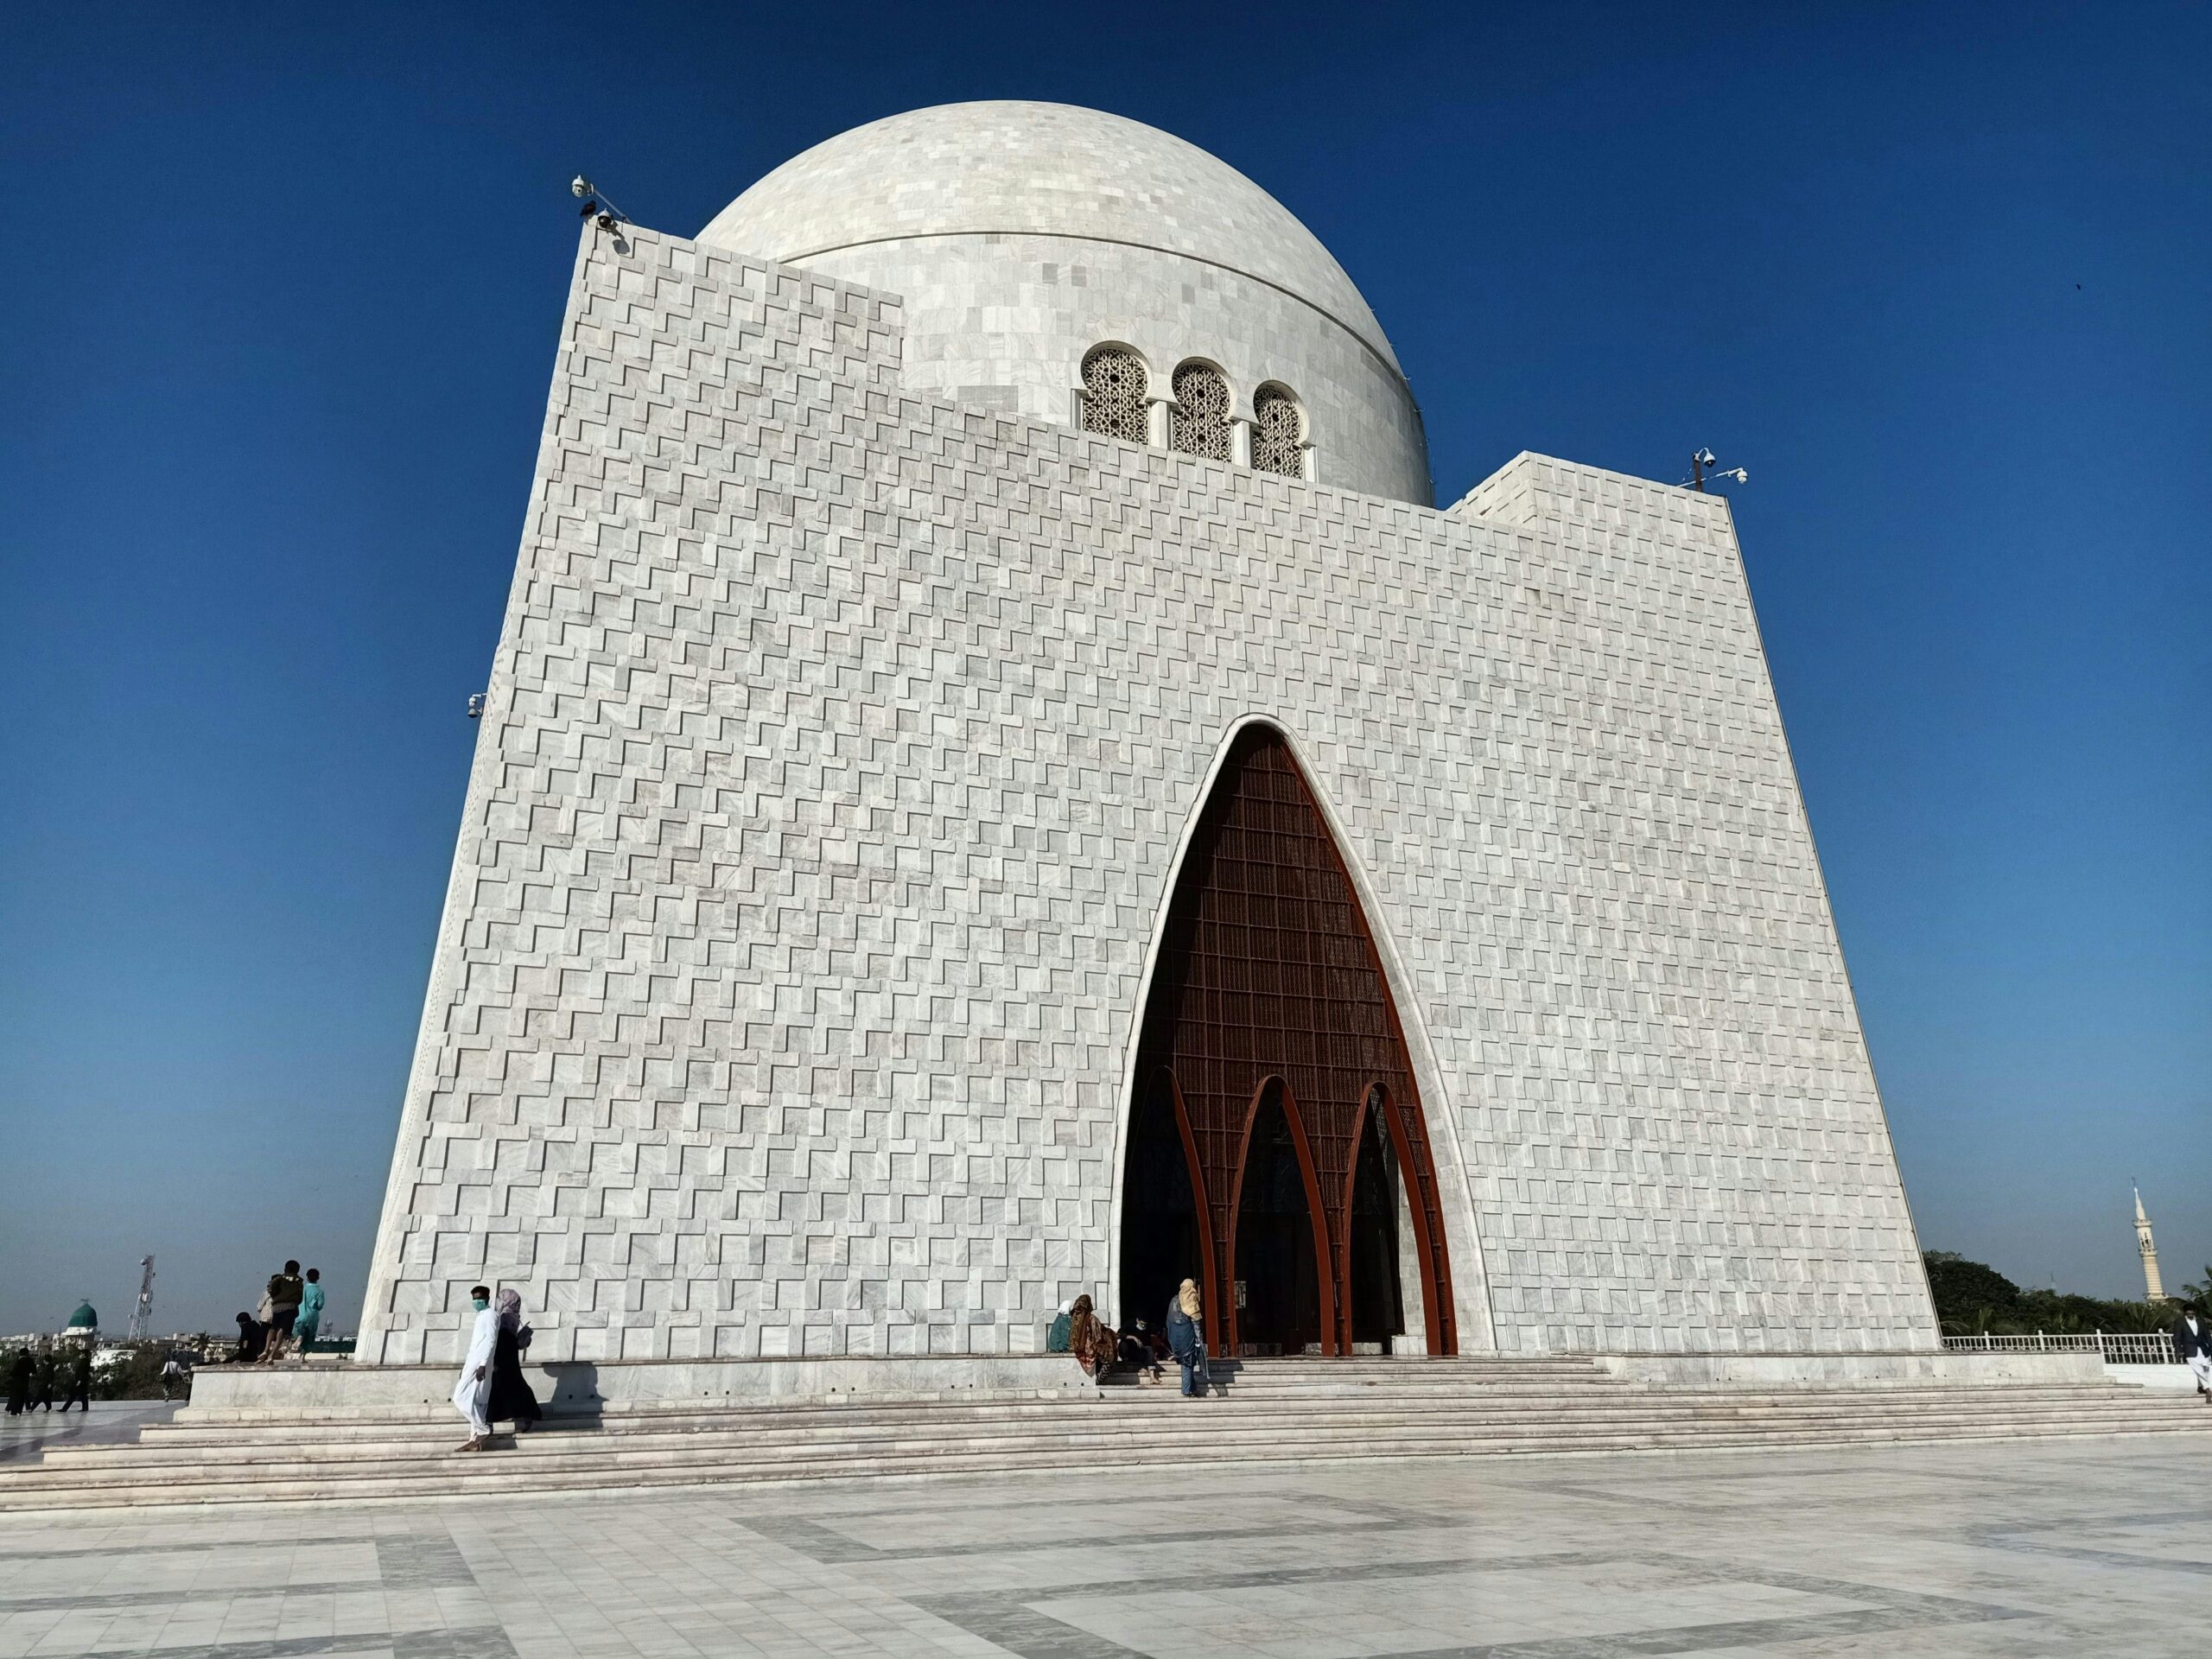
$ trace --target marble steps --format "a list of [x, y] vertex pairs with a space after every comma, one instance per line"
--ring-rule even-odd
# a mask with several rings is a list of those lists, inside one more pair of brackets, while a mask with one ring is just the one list
[[[1244, 1392], [1262, 1389], [1343, 1392], [1382, 1387], [1431, 1392], [1450, 1391], [1474, 1386], [1487, 1388], [1519, 1384], [1552, 1388], [1590, 1387], [1616, 1389], [1623, 1385], [1617, 1378], [1595, 1367], [1539, 1371], [1500, 1369], [1481, 1372], [1431, 1371], [1427, 1367], [1365, 1370], [1319, 1366], [1290, 1373], [1249, 1366], [1234, 1371], [1216, 1364], [1213, 1376]], [[1176, 1375], [1176, 1367], [1170, 1363], [1163, 1367], [1170, 1376]], [[1114, 1382], [1126, 1385], [1130, 1379], [1118, 1374]]]
[[378, 1440], [321, 1439], [335, 1425], [300, 1426], [317, 1436], [313, 1457], [297, 1457], [262, 1425], [241, 1426], [211, 1440], [184, 1441], [150, 1428], [139, 1444], [52, 1447], [40, 1464], [0, 1474], [0, 1510], [340, 1497], [435, 1496], [449, 1491], [564, 1490], [1032, 1468], [1059, 1459], [1122, 1459], [1133, 1454], [1205, 1462], [1328, 1461], [1349, 1458], [1643, 1451], [2212, 1431], [2212, 1412], [2190, 1396], [2156, 1396], [2095, 1385], [2040, 1389], [2033, 1402], [2017, 1397], [2025, 1390], [1836, 1389], [1747, 1395], [1736, 1390], [1621, 1390], [1605, 1412], [1408, 1404], [1348, 1414], [1321, 1401], [1302, 1408], [1224, 1398], [1186, 1405], [1171, 1394], [956, 1414], [861, 1404], [776, 1413], [747, 1408], [721, 1413], [726, 1427], [550, 1428], [478, 1458], [456, 1454], [458, 1427], [430, 1419]]
[[[1271, 1421], [1345, 1421], [1345, 1395], [1357, 1403], [1361, 1422], [1397, 1411], [1459, 1420], [1632, 1416], [1685, 1412], [1827, 1414], [1999, 1409], [2017, 1419], [2043, 1408], [2126, 1414], [2140, 1408], [2144, 1395], [2106, 1384], [2023, 1386], [1998, 1391], [1986, 1387], [1930, 1385], [1860, 1389], [1650, 1389], [1623, 1384], [1567, 1392], [1547, 1386], [1489, 1386], [1476, 1393], [1441, 1394], [1385, 1388], [1344, 1391], [1257, 1390], [1239, 1382], [1219, 1403], [1235, 1403], [1248, 1421], [1263, 1411]], [[955, 1404], [868, 1401], [798, 1401], [755, 1405], [628, 1408], [591, 1418], [554, 1418], [545, 1433], [628, 1436], [722, 1433], [751, 1436], [880, 1424], [888, 1431], [1028, 1422], [1090, 1423], [1101, 1409], [1181, 1409], [1172, 1379], [1162, 1387], [1118, 1387], [1070, 1398], [962, 1399]], [[56, 1456], [143, 1455], [148, 1449], [252, 1446], [289, 1434], [310, 1435], [328, 1447], [450, 1439], [457, 1420], [443, 1410], [367, 1422], [299, 1416], [236, 1423], [190, 1417], [143, 1427], [138, 1444], [57, 1449]]]
[[1246, 1374], [1303, 1377], [1369, 1374], [1429, 1377], [1445, 1379], [1496, 1375], [1572, 1375], [1609, 1376], [1601, 1364], [1586, 1356], [1567, 1355], [1540, 1356], [1489, 1355], [1440, 1357], [1390, 1356], [1357, 1356], [1339, 1357], [1295, 1356], [1227, 1359], [1216, 1355], [1213, 1364]]
[[[2027, 1433], [2050, 1429], [2212, 1429], [2212, 1415], [2189, 1402], [2139, 1402], [2122, 1410], [2075, 1402], [2030, 1411], [1958, 1408], [1948, 1410], [1795, 1409], [1734, 1404], [1608, 1413], [1564, 1420], [1555, 1414], [1450, 1412], [1367, 1414], [1350, 1421], [1338, 1414], [1236, 1409], [1211, 1400], [1199, 1406], [1174, 1402], [1167, 1416], [1096, 1411], [1051, 1419], [954, 1424], [869, 1421], [857, 1414], [845, 1422], [779, 1432], [753, 1427], [617, 1436], [587, 1428], [556, 1427], [514, 1438], [504, 1460], [533, 1465], [581, 1459], [641, 1466], [729, 1452], [814, 1454], [867, 1449], [899, 1454], [929, 1446], [1037, 1448], [1134, 1440], [1154, 1445], [1290, 1436], [1366, 1444], [1412, 1435], [1459, 1443], [1491, 1437], [1725, 1432], [1738, 1429], [1952, 1429], [1990, 1427]], [[365, 1443], [315, 1442], [311, 1456], [283, 1443], [239, 1441], [227, 1446], [171, 1446], [160, 1442], [53, 1448], [40, 1465], [17, 1471], [6, 1483], [44, 1485], [105, 1472], [145, 1478], [207, 1478], [244, 1469], [280, 1478], [316, 1469], [335, 1474], [443, 1459], [461, 1431], [451, 1424], [426, 1424], [415, 1434]]]
[[[1586, 1357], [1433, 1359], [1402, 1357], [1346, 1360], [1216, 1360], [1213, 1376], [1242, 1395], [1288, 1387], [1300, 1393], [1363, 1394], [1380, 1382], [1427, 1392], [1479, 1384], [1484, 1388], [1530, 1386], [1618, 1389], [1623, 1384]], [[952, 1389], [887, 1393], [735, 1397], [718, 1395], [625, 1404], [619, 1408], [625, 1417], [844, 1405], [863, 1399], [871, 1403], [951, 1406], [1014, 1402], [1059, 1402], [1095, 1397], [1097, 1391], [1075, 1379], [1074, 1362], [1066, 1362], [1071, 1386], [1038, 1389]], [[327, 1417], [271, 1408], [213, 1408], [188, 1405], [176, 1421], [194, 1426], [257, 1424], [272, 1428], [333, 1421]], [[423, 1390], [429, 1398], [417, 1403], [349, 1410], [344, 1421], [355, 1425], [412, 1421], [443, 1409], [452, 1376], [445, 1372]], [[1135, 1378], [1116, 1375], [1103, 1392], [1140, 1391]], [[1172, 1386], [1178, 1374], [1172, 1363], [1163, 1368]]]
[[[1459, 1426], [1420, 1422], [1351, 1427], [1309, 1425], [1238, 1432], [1196, 1427], [1165, 1435], [1124, 1423], [1109, 1429], [921, 1437], [850, 1434], [792, 1446], [729, 1444], [614, 1447], [601, 1444], [545, 1445], [546, 1437], [527, 1435], [486, 1455], [481, 1466], [519, 1481], [611, 1482], [665, 1478], [792, 1478], [818, 1472], [899, 1472], [969, 1458], [1000, 1456], [1017, 1465], [1067, 1456], [1120, 1459], [1135, 1452], [1183, 1460], [1219, 1458], [1257, 1461], [1333, 1457], [1474, 1455], [1489, 1452], [2035, 1437], [2203, 1432], [2200, 1424], [2135, 1421], [2115, 1428], [2075, 1418], [2055, 1418], [2034, 1426], [1983, 1418], [1942, 1425], [1914, 1421], [1760, 1424], [1747, 1421], [1573, 1426], [1536, 1423]], [[111, 1467], [113, 1480], [98, 1481], [94, 1469], [58, 1466], [20, 1471], [0, 1492], [86, 1492], [137, 1484], [137, 1503], [240, 1483], [270, 1491], [302, 1482], [334, 1488], [370, 1487], [390, 1479], [447, 1478], [460, 1469], [451, 1436], [442, 1444], [372, 1458], [293, 1457]]]
[[[1618, 1413], [1576, 1420], [1535, 1413], [1485, 1416], [1471, 1414], [1401, 1414], [1357, 1425], [1309, 1416], [1247, 1415], [1224, 1424], [1180, 1419], [1143, 1424], [1129, 1420], [934, 1426], [849, 1424], [779, 1434], [748, 1430], [702, 1431], [651, 1437], [610, 1437], [587, 1431], [556, 1429], [516, 1437], [507, 1459], [532, 1467], [550, 1467], [582, 1458], [612, 1467], [644, 1466], [726, 1456], [808, 1457], [866, 1451], [900, 1457], [918, 1448], [1040, 1450], [1078, 1445], [1104, 1448], [1212, 1443], [1226, 1435], [1248, 1443], [1295, 1438], [1338, 1440], [1366, 1449], [1396, 1438], [1417, 1437], [1431, 1447], [1463, 1446], [1493, 1438], [1723, 1433], [1734, 1431], [1799, 1433], [1902, 1430], [1923, 1437], [1994, 1427], [2012, 1434], [2212, 1429], [2206, 1418], [2067, 1408], [2026, 1414], [1789, 1412], [1742, 1408], [1661, 1414]], [[224, 1470], [252, 1470], [257, 1478], [289, 1478], [309, 1468], [344, 1478], [445, 1457], [455, 1446], [457, 1429], [444, 1425], [415, 1438], [365, 1444], [315, 1444], [312, 1456], [267, 1447], [149, 1447], [137, 1455], [91, 1448], [48, 1459], [33, 1485], [111, 1475], [142, 1479], [200, 1479]]]
[[[1579, 1419], [1694, 1414], [1858, 1415], [1901, 1413], [1924, 1417], [1948, 1411], [1998, 1412], [2015, 1419], [2049, 1410], [2128, 1414], [2169, 1402], [2110, 1386], [2008, 1389], [1999, 1398], [1990, 1389], [1882, 1389], [1840, 1395], [1838, 1391], [1716, 1389], [1618, 1390], [1567, 1399], [1529, 1390], [1440, 1400], [1381, 1394], [1360, 1396], [1358, 1414], [1348, 1417], [1340, 1402], [1326, 1397], [1256, 1396], [1239, 1392], [1207, 1402], [1236, 1406], [1240, 1421], [1363, 1422], [1399, 1415], [1497, 1421], [1570, 1415]], [[1095, 1424], [1101, 1412], [1190, 1410], [1170, 1387], [1114, 1395], [1050, 1402], [1012, 1401], [931, 1409], [860, 1402], [706, 1409], [676, 1414], [624, 1412], [593, 1418], [554, 1418], [549, 1433], [593, 1433], [603, 1438], [725, 1433], [759, 1436], [866, 1426], [893, 1432], [1026, 1423]], [[138, 1444], [67, 1448], [73, 1454], [137, 1453], [144, 1447], [266, 1444], [270, 1424], [241, 1428], [174, 1423], [147, 1425]], [[448, 1437], [457, 1419], [439, 1412], [402, 1423], [365, 1425], [302, 1421], [291, 1428], [335, 1446]]]
[[649, 1464], [620, 1454], [524, 1465], [506, 1452], [423, 1458], [351, 1473], [317, 1462], [255, 1469], [243, 1478], [236, 1465], [217, 1465], [196, 1479], [137, 1475], [120, 1479], [26, 1484], [27, 1470], [0, 1481], [0, 1510], [359, 1498], [418, 1498], [446, 1496], [730, 1484], [1032, 1471], [1068, 1459], [1173, 1456], [1177, 1464], [1247, 1465], [1318, 1463], [1396, 1457], [1624, 1453], [2010, 1440], [2020, 1438], [2098, 1438], [2118, 1433], [2187, 1433], [2192, 1426], [2167, 1421], [2124, 1427], [2022, 1427], [1996, 1421], [1932, 1433], [1908, 1423], [1879, 1427], [1691, 1431], [1656, 1427], [1639, 1433], [1596, 1433], [1554, 1429], [1440, 1440], [1432, 1433], [1248, 1437], [1217, 1434], [1165, 1444], [1155, 1437], [1124, 1432], [1111, 1438], [1036, 1436], [1021, 1444], [905, 1443], [891, 1452], [879, 1446], [764, 1459], [757, 1447], [724, 1460], [692, 1454]]
[[[1614, 1389], [1622, 1386], [1619, 1380], [1592, 1360], [1571, 1358], [1463, 1360], [1454, 1359], [1314, 1360], [1274, 1359], [1212, 1362], [1213, 1378], [1243, 1393], [1279, 1389], [1308, 1393], [1340, 1393], [1382, 1387], [1432, 1393], [1478, 1387], [1485, 1390], [1510, 1386], [1577, 1387]], [[1118, 1372], [1107, 1387], [1135, 1387], [1135, 1378]], [[1173, 1379], [1178, 1370], [1172, 1361], [1163, 1361], [1163, 1370]]]
[[[1178, 1399], [1176, 1380], [1172, 1373], [1164, 1384], [1080, 1391], [1047, 1398], [1021, 1395], [963, 1399], [949, 1402], [862, 1400], [728, 1403], [612, 1409], [596, 1416], [559, 1413], [553, 1421], [582, 1425], [613, 1435], [725, 1428], [735, 1422], [759, 1428], [851, 1421], [862, 1414], [937, 1424], [1002, 1421], [1011, 1417], [1090, 1413], [1121, 1406], [1139, 1409]], [[1341, 1418], [1349, 1405], [1365, 1410], [1402, 1405], [1413, 1410], [1581, 1407], [1641, 1398], [1642, 1391], [1616, 1387], [1567, 1392], [1539, 1386], [1486, 1389], [1478, 1395], [1384, 1389], [1300, 1392], [1251, 1389], [1238, 1384], [1223, 1397], [1244, 1404], [1282, 1409], [1303, 1408]], [[181, 1414], [172, 1423], [147, 1425], [141, 1432], [149, 1443], [236, 1444], [241, 1436], [311, 1433], [336, 1441], [381, 1440], [435, 1423], [439, 1433], [458, 1419], [448, 1408], [435, 1408], [366, 1421], [339, 1421], [316, 1416], [266, 1416], [242, 1421]]]
[[[1846, 1388], [1680, 1386], [1662, 1389], [1620, 1382], [1573, 1388], [1515, 1382], [1452, 1392], [1376, 1385], [1342, 1389], [1325, 1384], [1294, 1389], [1257, 1386], [1241, 1378], [1230, 1383], [1224, 1397], [1248, 1410], [1307, 1411], [1337, 1421], [1351, 1401], [1365, 1417], [1389, 1408], [1496, 1414], [1518, 1408], [1580, 1414], [1685, 1408], [1924, 1410], [1944, 1406], [2000, 1408], [2017, 1414], [2046, 1403], [2084, 1403], [2092, 1408], [2128, 1410], [2145, 1396], [2105, 1382], [2024, 1384], [2004, 1388], [1940, 1383]], [[875, 1397], [803, 1398], [744, 1404], [708, 1402], [622, 1406], [593, 1416], [559, 1415], [554, 1421], [610, 1435], [723, 1430], [753, 1432], [869, 1421], [950, 1425], [1060, 1419], [1115, 1406], [1140, 1408], [1178, 1406], [1173, 1375], [1162, 1386], [1117, 1383], [1102, 1390], [1040, 1395], [962, 1396], [948, 1401]], [[366, 1420], [308, 1414], [257, 1414], [248, 1419], [188, 1408], [171, 1421], [143, 1426], [141, 1445], [233, 1445], [304, 1433], [336, 1443], [444, 1435], [454, 1419], [443, 1403]]]

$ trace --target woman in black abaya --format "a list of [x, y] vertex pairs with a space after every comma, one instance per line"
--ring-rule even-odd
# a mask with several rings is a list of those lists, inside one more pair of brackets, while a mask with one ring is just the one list
[[518, 1291], [504, 1287], [497, 1298], [499, 1321], [484, 1415], [487, 1421], [511, 1421], [520, 1433], [542, 1419], [542, 1410], [521, 1371], [520, 1357], [529, 1340], [527, 1332], [521, 1323], [521, 1303]]

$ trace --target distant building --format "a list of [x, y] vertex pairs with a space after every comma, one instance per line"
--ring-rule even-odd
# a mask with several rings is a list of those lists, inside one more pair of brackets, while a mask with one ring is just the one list
[[2146, 1301], [2155, 1304], [2169, 1300], [2163, 1288], [2152, 1226], [2138, 1187], [2135, 1191], [2135, 1224], [2146, 1287]]
[[87, 1300], [80, 1302], [60, 1334], [65, 1337], [78, 1338], [95, 1338], [99, 1329], [99, 1317]]

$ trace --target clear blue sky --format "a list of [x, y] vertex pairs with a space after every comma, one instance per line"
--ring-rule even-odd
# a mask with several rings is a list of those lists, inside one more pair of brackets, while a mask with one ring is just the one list
[[119, 1327], [146, 1250], [161, 1258], [157, 1324], [222, 1324], [287, 1254], [321, 1266], [350, 1326], [384, 1183], [472, 746], [461, 701], [484, 681], [509, 581], [575, 240], [569, 175], [585, 168], [643, 223], [686, 235], [769, 167], [849, 124], [927, 103], [1008, 95], [1096, 104], [1175, 131], [1242, 168], [1307, 221], [1364, 288], [1423, 400], [1444, 499], [1527, 448], [1672, 480], [1699, 442], [1751, 469], [1735, 505], [1772, 664], [1923, 1242], [1986, 1259], [2019, 1280], [2109, 1294], [2137, 1292], [2127, 1183], [2140, 1174], [2173, 1279], [2212, 1257], [2212, 10], [2192, 6], [1369, 7], [907, 7], [29, 8], [13, 15], [0, 117], [8, 202], [0, 532], [0, 1332], [57, 1322], [82, 1294]]

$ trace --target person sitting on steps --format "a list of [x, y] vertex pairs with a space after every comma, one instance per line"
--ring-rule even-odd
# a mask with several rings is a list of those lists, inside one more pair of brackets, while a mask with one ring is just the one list
[[1077, 1297], [1070, 1313], [1069, 1345], [1081, 1369], [1095, 1382], [1103, 1382], [1112, 1370], [1117, 1343], [1114, 1331], [1096, 1316], [1091, 1297], [1086, 1294]]
[[1140, 1381], [1147, 1385], [1157, 1385], [1164, 1382], [1164, 1370], [1160, 1363], [1160, 1355], [1166, 1351], [1164, 1345], [1143, 1318], [1135, 1319], [1133, 1327], [1122, 1332], [1117, 1348], [1116, 1363], [1119, 1368], [1137, 1372]]

